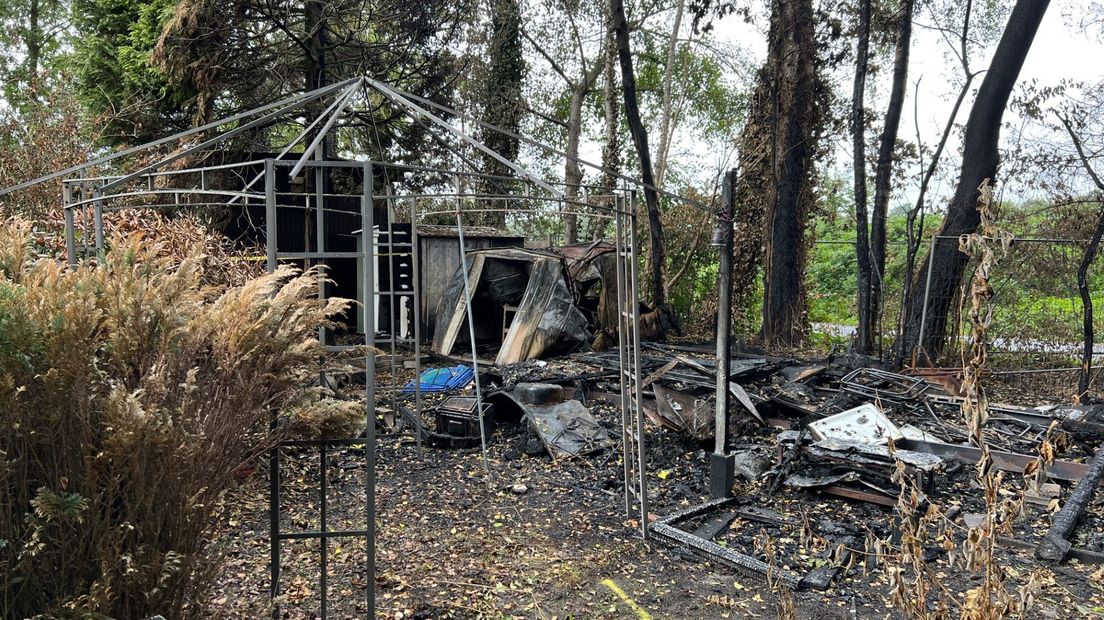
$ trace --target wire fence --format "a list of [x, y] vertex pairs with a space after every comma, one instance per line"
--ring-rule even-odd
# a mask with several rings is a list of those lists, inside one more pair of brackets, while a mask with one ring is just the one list
[[[993, 320], [989, 330], [991, 371], [998, 374], [1047, 373], [1055, 377], [1075, 379], [1083, 345], [1083, 306], [1077, 284], [1077, 274], [1088, 240], [1080, 239], [1027, 237], [1014, 239], [1006, 252], [999, 252], [990, 280], [994, 293], [992, 304]], [[855, 243], [844, 240], [817, 241], [811, 258], [808, 282], [813, 344], [841, 346], [855, 337]], [[919, 272], [914, 293], [923, 308], [922, 332], [944, 330], [947, 344], [938, 358], [921, 362], [937, 366], [960, 367], [963, 348], [969, 344], [970, 329], [968, 311], [969, 291], [977, 260], [968, 259], [959, 287], [943, 288], [937, 285], [942, 274]], [[907, 276], [904, 243], [889, 243], [879, 335], [882, 352], [892, 350], [897, 333], [902, 294]], [[1089, 270], [1089, 287], [1095, 308], [1101, 309], [1094, 318], [1094, 331], [1099, 335], [1104, 329], [1104, 272], [1098, 268]], [[958, 252], [959, 237], [935, 236], [919, 250], [918, 263], [933, 250], [944, 250], [947, 243]], [[1104, 363], [1104, 344], [1095, 345], [1094, 363]]]
[[[992, 307], [993, 319], [988, 332], [993, 370], [1006, 372], [1065, 367], [1074, 368], [1079, 364], [1084, 340], [1083, 327], [1083, 306], [1077, 282], [1078, 269], [1088, 240], [1053, 238], [1020, 238], [1014, 240], [1005, 252], [999, 252], [989, 281], [993, 290]], [[935, 284], [940, 274], [924, 273], [917, 292], [925, 309], [921, 329], [926, 333], [944, 326], [948, 344], [938, 362], [956, 364], [969, 336], [969, 321], [965, 305], [977, 261], [970, 259], [958, 289], [943, 290]], [[1089, 286], [1095, 307], [1104, 306], [1104, 277], [1089, 271]], [[957, 237], [936, 236], [928, 249], [943, 250], [943, 244], [952, 244], [957, 252], [959, 241]], [[1094, 322], [1094, 331], [1099, 332], [1104, 322], [1098, 316]], [[1097, 354], [1104, 353], [1104, 348], [1096, 346]]]

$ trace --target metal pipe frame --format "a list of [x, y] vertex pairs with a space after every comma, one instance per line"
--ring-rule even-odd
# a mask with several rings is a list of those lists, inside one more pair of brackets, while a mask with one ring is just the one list
[[322, 93], [310, 96], [281, 107], [274, 112], [262, 116], [174, 154], [139, 169], [107, 184], [102, 188], [108, 191], [139, 177], [184, 158], [191, 154], [205, 149], [246, 131], [266, 125], [272, 124], [284, 117], [285, 113], [308, 102], [326, 95], [336, 89], [325, 88]]
[[[85, 251], [92, 237], [101, 262], [106, 250], [103, 211], [150, 208], [150, 204], [105, 206], [105, 202], [152, 196], [172, 196], [172, 203], [157, 206], [225, 205], [244, 199], [265, 205], [265, 260], [268, 271], [278, 270], [281, 260], [301, 260], [318, 265], [335, 258], [357, 258], [363, 261], [365, 345], [365, 437], [311, 442], [282, 442], [270, 451], [270, 485], [271, 595], [279, 596], [282, 540], [319, 539], [321, 565], [321, 617], [328, 615], [328, 538], [365, 536], [368, 547], [368, 585], [366, 594], [369, 611], [374, 616], [376, 441], [376, 408], [378, 392], [386, 390], [398, 410], [397, 385], [377, 386], [375, 316], [377, 299], [388, 299], [391, 306], [392, 383], [397, 381], [397, 345], [412, 342], [397, 336], [394, 301], [407, 295], [394, 290], [394, 263], [389, 271], [390, 290], [375, 292], [374, 281], [378, 250], [374, 235], [374, 200], [410, 199], [411, 243], [409, 254], [413, 270], [414, 349], [416, 376], [421, 375], [421, 299], [417, 280], [420, 270], [418, 217], [440, 213], [455, 214], [462, 269], [469, 268], [462, 213], [561, 213], [540, 208], [540, 202], [579, 206], [577, 213], [617, 222], [617, 282], [619, 349], [625, 455], [626, 512], [633, 511], [628, 489], [636, 491], [642, 537], [648, 539], [647, 461], [641, 393], [638, 268], [637, 261], [637, 194], [624, 188], [614, 194], [613, 206], [590, 203], [599, 197], [584, 191], [583, 201], [566, 199], [555, 182], [545, 182], [395, 91], [371, 78], [357, 78], [284, 100], [0, 191], [0, 196], [34, 184], [72, 174], [82, 174], [97, 165], [231, 123], [240, 125], [124, 175], [86, 176], [64, 180], [62, 200], [66, 216], [66, 248], [71, 262], [77, 261], [77, 210], [84, 232]], [[426, 118], [461, 141], [490, 154], [520, 175], [524, 194], [483, 194], [460, 191], [460, 178], [492, 178], [496, 175], [454, 170], [455, 194], [424, 192], [398, 197], [373, 193], [375, 167], [415, 170], [412, 166], [364, 161], [323, 161], [320, 148], [325, 135], [331, 132], [361, 85], [367, 82], [418, 117]], [[177, 170], [159, 169], [248, 130], [281, 121], [291, 109], [340, 91], [340, 96], [301, 135], [305, 135], [325, 117], [321, 130], [297, 162], [274, 158]], [[320, 529], [308, 532], [280, 532], [280, 460], [282, 447], [318, 447], [320, 468]], [[327, 472], [333, 447], [366, 445], [365, 495], [367, 527], [363, 530], [328, 531]], [[359, 252], [331, 252], [325, 246], [326, 212], [351, 213], [325, 206], [329, 198], [352, 195], [325, 192], [326, 168], [359, 168], [363, 176], [360, 211], [363, 242]], [[281, 208], [314, 209], [315, 243], [300, 252], [282, 252], [279, 248], [277, 219]], [[209, 172], [245, 168], [263, 163], [264, 191], [247, 191], [257, 179], [239, 191], [210, 189]], [[312, 193], [277, 192], [276, 167], [289, 167], [292, 174], [310, 167], [316, 175]], [[465, 278], [464, 291], [478, 409], [483, 411], [470, 285]], [[178, 178], [186, 174], [199, 174], [198, 187], [154, 187], [157, 178]], [[464, 208], [464, 198], [486, 202], [532, 203], [522, 208]], [[452, 199], [452, 210], [418, 209], [418, 199]], [[180, 203], [182, 197], [223, 196], [231, 202]], [[484, 469], [489, 472], [485, 419], [479, 418]], [[421, 451], [421, 392], [415, 388], [416, 431]], [[393, 218], [388, 216], [387, 254], [394, 262], [395, 250]], [[305, 198], [303, 204], [283, 204], [288, 196]], [[327, 332], [320, 328], [318, 337], [325, 350]], [[281, 421], [274, 411], [270, 422], [274, 431]], [[144, 186], [128, 188], [134, 181], [144, 181]], [[322, 283], [317, 298], [327, 298]]]
[[[465, 310], [468, 324], [476, 397], [476, 409], [478, 418], [481, 444], [482, 461], [485, 472], [490, 473], [487, 450], [484, 413], [478, 363], [477, 349], [472, 308], [472, 294], [469, 284], [468, 266], [461, 214], [461, 198], [457, 197], [455, 214], [456, 220], [463, 286]], [[460, 192], [460, 178], [455, 176], [458, 196]]]
[[79, 164], [12, 186], [0, 190], [0, 197], [44, 182], [63, 177], [134, 154], [138, 153], [232, 123], [278, 108], [291, 104], [301, 104], [325, 95], [355, 81], [359, 78], [354, 78], [340, 83], [328, 86], [306, 93], [297, 94], [270, 104], [264, 105], [245, 112], [227, 117], [160, 139]]

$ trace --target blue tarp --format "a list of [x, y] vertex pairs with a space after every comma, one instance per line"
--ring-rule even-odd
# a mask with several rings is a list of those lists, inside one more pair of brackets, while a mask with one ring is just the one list
[[[463, 364], [452, 368], [433, 368], [425, 370], [418, 381], [421, 392], [443, 392], [460, 389], [472, 382], [474, 375], [473, 369]], [[413, 393], [415, 389], [415, 381], [411, 380], [403, 389], [403, 393]]]

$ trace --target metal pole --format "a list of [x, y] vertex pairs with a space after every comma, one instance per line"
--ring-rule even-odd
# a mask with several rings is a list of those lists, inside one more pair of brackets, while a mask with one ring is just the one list
[[420, 382], [421, 368], [421, 301], [420, 288], [421, 284], [420, 271], [420, 242], [417, 230], [417, 200], [410, 200], [411, 241], [411, 262], [413, 297], [413, 327], [414, 341], [413, 346], [415, 362], [415, 374], [414, 387], [416, 449], [419, 460], [423, 458], [422, 437], [422, 419]]
[[726, 450], [728, 415], [730, 363], [731, 356], [730, 343], [731, 302], [732, 293], [731, 282], [733, 243], [733, 186], [735, 175], [733, 171], [725, 173], [722, 194], [722, 210], [718, 218], [718, 225], [723, 232], [720, 250], [718, 277], [718, 305], [716, 323], [716, 349], [717, 363], [715, 429], [715, 448], [711, 458], [710, 492], [713, 498], [729, 497], [734, 480], [734, 460], [727, 455]]
[[65, 181], [63, 184], [63, 206], [65, 226], [65, 234], [67, 257], [68, 262], [70, 266], [77, 266], [75, 231], [75, 221], [73, 212], [70, 204], [72, 201], [72, 188], [69, 182]]
[[[279, 594], [280, 564], [281, 560], [281, 540], [279, 532], [280, 488], [280, 450], [277, 444], [270, 449], [269, 475], [270, 481], [269, 509], [270, 513], [270, 597], [273, 603], [272, 616], [274, 620], [281, 616], [276, 601]], [[266, 159], [264, 172], [266, 195], [266, 269], [270, 274], [277, 269], [276, 197], [273, 159]], [[277, 415], [273, 411], [270, 421], [270, 432], [275, 433], [278, 425]]]
[[628, 368], [626, 357], [626, 331], [629, 325], [625, 318], [628, 311], [626, 290], [624, 234], [623, 227], [623, 197], [619, 196], [616, 198], [615, 227], [615, 238], [616, 258], [615, 265], [617, 292], [617, 317], [619, 380], [622, 421], [621, 425], [622, 439], [622, 452], [624, 483], [624, 501], [626, 516], [632, 518], [632, 500], [631, 489], [633, 473], [631, 463], [631, 446], [629, 440], [631, 430], [629, 415], [628, 389], [626, 375]]
[[[325, 215], [323, 206], [325, 190], [325, 170], [322, 164], [324, 157], [321, 145], [317, 145], [314, 151], [315, 218], [316, 240], [316, 250], [320, 258], [314, 261], [315, 266], [321, 266], [320, 272], [323, 276], [328, 267], [323, 258], [325, 250]], [[326, 299], [325, 280], [324, 278], [319, 280], [318, 291], [318, 297], [320, 301]], [[326, 328], [318, 327], [318, 340], [324, 347], [326, 343]], [[325, 386], [324, 372], [320, 369], [320, 385]]]
[[[323, 442], [320, 446], [320, 530], [323, 534], [319, 539], [320, 563], [320, 615], [322, 620], [327, 620], [328, 614], [328, 538], [325, 534], [327, 527], [327, 488], [326, 471], [328, 464], [328, 447]], [[325, 271], [328, 266], [324, 261], [325, 249], [325, 216], [323, 206], [324, 200], [326, 171], [323, 165], [324, 155], [320, 144], [314, 148], [313, 158], [315, 163], [314, 170], [316, 248], [319, 258], [313, 262], [321, 267], [320, 274], [325, 276]], [[322, 302], [327, 298], [325, 278], [320, 278], [318, 284], [317, 298]], [[326, 328], [319, 326], [317, 334], [319, 344], [324, 347], [327, 341]], [[326, 387], [326, 375], [324, 367], [319, 367], [319, 385]]]
[[103, 214], [102, 189], [96, 187], [93, 191], [94, 203], [93, 202], [94, 213], [94, 218], [95, 240], [98, 259], [101, 263], [105, 260], [106, 252], [104, 235]]
[[266, 158], [264, 167], [266, 209], [266, 219], [265, 223], [266, 233], [266, 263], [267, 271], [271, 273], [277, 269], [277, 218], [276, 195], [274, 168], [274, 161]]
[[328, 455], [328, 446], [324, 442], [319, 445], [320, 451], [320, 518], [319, 522], [321, 535], [320, 540], [320, 608], [322, 620], [328, 618], [328, 546], [327, 499], [328, 487], [327, 483]]
[[374, 309], [375, 297], [373, 288], [374, 274], [374, 248], [373, 169], [370, 163], [365, 163], [362, 168], [363, 180], [363, 193], [361, 202], [363, 281], [364, 296], [362, 309], [365, 333], [365, 386], [366, 468], [367, 540], [367, 587], [366, 598], [368, 618], [375, 618], [375, 584], [376, 562], [375, 546], [376, 520], [375, 488], [376, 480], [375, 353]]
[[635, 426], [637, 432], [636, 447], [638, 452], [636, 462], [638, 470], [641, 533], [644, 540], [648, 540], [648, 498], [646, 473], [647, 463], [644, 428], [644, 417], [642, 401], [642, 388], [640, 342], [639, 326], [640, 322], [639, 307], [639, 298], [636, 250], [638, 246], [636, 217], [637, 211], [637, 193], [634, 189], [630, 195], [630, 247], [632, 322], [632, 342], [633, 346], [631, 367], [634, 381], [632, 400], [634, 404]]
[[[921, 320], [919, 328], [919, 336], [917, 342], [917, 346], [923, 349], [923, 345], [926, 328], [926, 320], [933, 269], [935, 244], [938, 236], [933, 235], [930, 244], [923, 301]], [[906, 355], [903, 351], [901, 355]]]
[[455, 204], [455, 211], [464, 295], [464, 301], [469, 330], [470, 344], [475, 385], [477, 411], [480, 434], [483, 465], [486, 472], [489, 473], [484, 415], [474, 326], [473, 314], [471, 306], [472, 294], [470, 289], [468, 264], [466, 255], [461, 214], [460, 177], [454, 177], [457, 190], [457, 196]]
[[91, 217], [91, 205], [85, 202], [90, 192], [90, 188], [91, 184], [82, 182], [80, 186], [81, 201], [80, 210], [80, 214], [82, 233], [82, 247], [83, 245], [82, 257], [86, 257], [90, 255], [90, 236], [89, 225]]
[[[307, 93], [299, 94], [229, 117], [225, 118], [141, 145], [129, 148], [104, 157], [75, 165], [65, 169], [12, 186], [0, 190], [0, 196], [47, 181], [74, 173], [129, 155], [212, 129], [229, 124], [290, 104], [301, 104], [325, 95], [360, 79], [353, 78], [348, 80]], [[281, 112], [289, 108], [285, 107]]]

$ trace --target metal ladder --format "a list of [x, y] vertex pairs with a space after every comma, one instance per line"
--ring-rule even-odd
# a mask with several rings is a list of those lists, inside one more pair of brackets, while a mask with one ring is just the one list
[[641, 399], [642, 379], [640, 374], [639, 305], [636, 252], [637, 244], [636, 221], [636, 194], [632, 191], [627, 202], [624, 197], [617, 198], [615, 213], [616, 264], [618, 311], [618, 345], [622, 424], [622, 449], [624, 472], [624, 500], [627, 519], [638, 518], [643, 539], [648, 540], [648, 500], [646, 479], [647, 463], [644, 430], [644, 418]]

